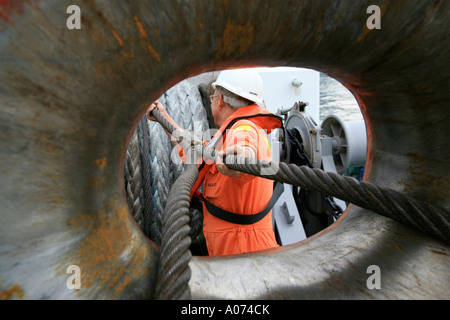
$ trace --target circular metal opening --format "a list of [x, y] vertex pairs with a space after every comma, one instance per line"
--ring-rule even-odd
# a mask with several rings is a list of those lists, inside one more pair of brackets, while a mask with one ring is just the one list
[[[422, 201], [449, 209], [448, 144], [448, 52], [435, 44], [447, 38], [449, 2], [443, 1], [382, 2], [382, 30], [367, 29], [367, 1], [344, 1], [329, 3], [314, 1], [188, 1], [184, 3], [144, 1], [120, 2], [105, 6], [100, 2], [83, 2], [81, 30], [67, 30], [66, 3], [54, 0], [43, 0], [36, 4], [25, 2], [7, 8], [12, 14], [1, 22], [0, 54], [1, 110], [0, 161], [2, 165], [3, 182], [0, 194], [3, 221], [0, 245], [1, 292], [20, 298], [153, 298], [159, 249], [143, 237], [129, 215], [123, 192], [123, 173], [125, 152], [136, 125], [150, 101], [184, 78], [210, 70], [257, 65], [278, 65], [301, 66], [321, 71], [340, 81], [354, 93], [366, 121], [369, 143], [365, 180], [402, 192]], [[448, 272], [448, 246], [372, 213], [352, 206], [344, 218], [330, 230], [304, 243], [261, 254], [215, 259], [195, 258], [191, 261], [192, 277], [189, 284], [194, 298], [436, 298], [448, 296], [448, 285], [443, 279]], [[367, 289], [367, 268], [377, 264], [383, 273], [382, 290]], [[82, 290], [67, 289], [67, 267], [78, 264], [82, 275]]]

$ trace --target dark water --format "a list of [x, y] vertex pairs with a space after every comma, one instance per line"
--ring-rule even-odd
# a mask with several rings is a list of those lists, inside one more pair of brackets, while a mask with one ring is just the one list
[[331, 114], [337, 115], [344, 121], [358, 121], [363, 119], [360, 109], [352, 93], [336, 80], [322, 73], [320, 75], [320, 120], [322, 121], [327, 116]]

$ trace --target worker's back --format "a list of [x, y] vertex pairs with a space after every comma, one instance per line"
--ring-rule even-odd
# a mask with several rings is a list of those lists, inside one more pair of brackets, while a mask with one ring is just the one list
[[[238, 177], [229, 177], [222, 174], [218, 171], [216, 164], [213, 164], [205, 175], [203, 196], [209, 202], [222, 209], [236, 214], [251, 215], [261, 212], [266, 208], [272, 196], [273, 190], [273, 181], [266, 179], [245, 174], [242, 174]], [[262, 250], [278, 246], [274, 235], [271, 210], [262, 220], [250, 225], [244, 225], [228, 222], [211, 215], [204, 204], [203, 208], [204, 216], [204, 233], [210, 257], [211, 256], [237, 254]], [[222, 149], [235, 145], [253, 148], [259, 160], [271, 160], [270, 149], [267, 133], [259, 126], [248, 120], [241, 120], [236, 122], [226, 134], [226, 138]]]

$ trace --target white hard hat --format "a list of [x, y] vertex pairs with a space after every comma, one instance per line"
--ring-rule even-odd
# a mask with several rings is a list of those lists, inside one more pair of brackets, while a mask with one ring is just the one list
[[213, 90], [218, 86], [222, 87], [238, 96], [242, 97], [255, 103], [261, 106], [264, 106], [263, 97], [263, 81], [260, 75], [256, 71], [249, 69], [236, 69], [232, 70], [226, 70], [221, 72], [218, 77], [216, 81], [212, 84]]

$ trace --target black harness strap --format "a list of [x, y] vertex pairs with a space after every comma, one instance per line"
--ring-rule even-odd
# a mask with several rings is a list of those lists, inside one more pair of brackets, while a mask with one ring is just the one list
[[261, 212], [256, 214], [248, 215], [236, 214], [222, 209], [216, 206], [209, 202], [201, 195], [202, 199], [204, 202], [209, 213], [218, 218], [231, 223], [242, 225], [250, 225], [258, 222], [264, 218], [268, 214], [284, 191], [284, 187], [283, 183], [277, 182], [274, 189], [272, 197], [268, 205], [265, 210]]

